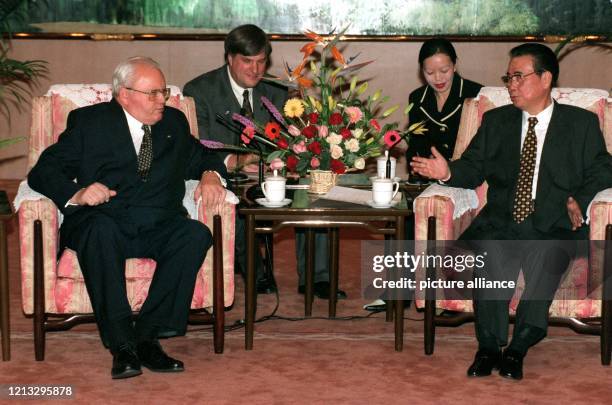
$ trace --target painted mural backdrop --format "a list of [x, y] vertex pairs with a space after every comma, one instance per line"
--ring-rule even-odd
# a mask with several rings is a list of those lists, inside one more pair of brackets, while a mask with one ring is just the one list
[[122, 26], [133, 32], [226, 32], [233, 27], [245, 23], [255, 23], [270, 33], [290, 34], [301, 33], [305, 28], [324, 33], [334, 27], [343, 27], [350, 23], [348, 34], [386, 35], [423, 35], [440, 34], [461, 35], [592, 34], [609, 35], [612, 30], [612, 0], [42, 0], [41, 0], [27, 0], [23, 6], [29, 19], [20, 28], [29, 30], [60, 31], [80, 25], [87, 32], [115, 30]]

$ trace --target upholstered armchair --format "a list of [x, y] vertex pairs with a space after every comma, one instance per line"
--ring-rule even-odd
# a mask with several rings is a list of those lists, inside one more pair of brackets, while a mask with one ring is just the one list
[[[35, 360], [44, 360], [46, 331], [66, 330], [79, 323], [94, 321], [92, 309], [75, 252], [68, 249], [64, 250], [58, 260], [58, 233], [62, 218], [61, 214], [51, 200], [30, 190], [25, 180], [20, 187], [15, 204], [18, 209], [22, 282], [22, 304], [24, 313], [34, 317]], [[184, 203], [191, 217], [203, 222], [213, 231], [214, 245], [207, 255], [198, 274], [191, 306], [190, 323], [213, 323], [215, 353], [222, 353], [224, 344], [224, 307], [232, 305], [234, 297], [234, 273], [233, 269], [235, 209], [234, 203], [226, 202], [220, 215], [213, 215], [200, 204], [194, 205], [192, 197], [197, 181], [189, 181], [186, 185], [187, 192], [184, 199]], [[53, 85], [44, 97], [35, 97], [32, 104], [32, 123], [29, 143], [28, 170], [34, 165], [44, 149], [58, 140], [58, 136], [65, 128], [68, 113], [75, 108], [110, 100], [111, 96], [110, 85], [104, 84], [88, 85]], [[140, 309], [145, 299], [156, 265], [152, 259], [128, 259], [126, 265], [126, 279], [128, 298], [134, 312]], [[194, 103], [191, 98], [182, 96], [178, 88], [171, 86], [173, 93], [166, 104], [180, 109], [187, 116], [192, 134], [197, 137], [198, 133]]]
[[[612, 188], [598, 194], [589, 207], [591, 251], [590, 259], [576, 259], [571, 263], [568, 275], [560, 285], [550, 309], [550, 323], [566, 325], [580, 333], [601, 335], [601, 364], [610, 365], [612, 330], [612, 307], [609, 295], [603, 297], [603, 280], [610, 280], [603, 274], [606, 270], [612, 274], [612, 266], [609, 242], [612, 237]], [[483, 184], [473, 191], [434, 185], [415, 200], [415, 240], [455, 240], [470, 224], [486, 203], [487, 184]], [[438, 291], [438, 300], [431, 294], [417, 301], [418, 306], [425, 306], [425, 354], [433, 354], [436, 326], [456, 326], [473, 319], [472, 300], [452, 300], [441, 298]], [[459, 158], [477, 131], [484, 113], [490, 109], [511, 103], [506, 88], [498, 87], [484, 87], [476, 98], [465, 100], [453, 159]], [[612, 154], [612, 99], [608, 99], [608, 92], [603, 90], [559, 88], [553, 90], [552, 96], [560, 103], [570, 104], [590, 110], [598, 116], [608, 151]], [[510, 304], [511, 315], [515, 312], [523, 287], [522, 276]], [[436, 316], [436, 308], [456, 311], [462, 313], [453, 317]], [[606, 239], [608, 246], [607, 252], [600, 247], [604, 242], [600, 242], [595, 250], [595, 241], [602, 241]]]

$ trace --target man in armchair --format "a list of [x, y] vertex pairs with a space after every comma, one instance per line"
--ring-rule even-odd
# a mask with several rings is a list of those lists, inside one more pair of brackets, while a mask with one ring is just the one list
[[[141, 365], [155, 372], [176, 372], [185, 370], [182, 362], [166, 355], [157, 339], [185, 333], [197, 273], [212, 243], [211, 231], [200, 222], [188, 218], [182, 203], [185, 190], [184, 179], [199, 179], [200, 183], [195, 192], [195, 199], [202, 198], [202, 203], [213, 208], [222, 204], [225, 198], [225, 167], [219, 158], [207, 150], [190, 134], [187, 119], [179, 110], [164, 106], [169, 94], [164, 76], [156, 62], [146, 57], [133, 57], [119, 64], [113, 73], [113, 100], [75, 110], [69, 114], [66, 130], [59, 136], [58, 141], [43, 152], [28, 176], [28, 184], [35, 190], [51, 198], [65, 216], [60, 232], [61, 248], [68, 247], [76, 251], [102, 340], [113, 354], [112, 379], [125, 378], [141, 374]], [[134, 257], [155, 259], [157, 265], [147, 297], [134, 323], [126, 292], [125, 260]]]
[[[488, 250], [489, 256], [484, 272], [494, 279], [515, 280], [521, 267], [525, 276], [525, 290], [535, 295], [524, 294], [518, 307], [512, 341], [502, 354], [500, 347], [507, 344], [509, 296], [492, 298], [486, 290], [474, 290], [477, 340], [479, 344], [475, 359], [466, 374], [473, 377], [490, 375], [493, 369], [500, 369], [500, 375], [517, 380], [523, 378], [522, 363], [528, 349], [546, 336], [549, 306], [571, 256], [554, 247], [535, 246], [533, 240], [564, 240], [587, 239], [588, 233], [583, 223], [587, 206], [597, 192], [612, 186], [612, 157], [608, 154], [596, 116], [586, 110], [556, 103], [551, 99], [551, 90], [558, 78], [559, 66], [555, 54], [545, 45], [529, 43], [511, 49], [507, 73], [502, 78], [507, 87], [512, 104], [491, 110], [484, 115], [481, 126], [461, 158], [449, 163], [432, 147], [433, 159], [414, 157], [410, 165], [419, 173], [454, 187], [475, 188], [486, 180], [489, 186], [486, 206], [459, 239], [468, 240], [480, 251]], [[513, 252], [508, 250], [499, 240], [515, 240]]]

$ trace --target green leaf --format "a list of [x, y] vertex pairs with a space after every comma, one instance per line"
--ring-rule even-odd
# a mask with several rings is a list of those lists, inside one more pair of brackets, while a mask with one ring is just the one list
[[386, 118], [396, 111], [399, 107], [399, 105], [396, 105], [392, 107], [383, 112], [382, 117]]

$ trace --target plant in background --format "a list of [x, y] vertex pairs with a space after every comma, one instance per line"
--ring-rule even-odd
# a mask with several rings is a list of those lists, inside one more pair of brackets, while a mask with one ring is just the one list
[[390, 116], [399, 106], [390, 107], [379, 114], [388, 97], [383, 97], [381, 89], [364, 98], [368, 82], [359, 82], [355, 72], [373, 61], [353, 64], [358, 55], [346, 59], [337, 46], [347, 28], [338, 33], [322, 36], [310, 31], [304, 33], [311, 41], [301, 48], [304, 55], [301, 63], [295, 69], [285, 68], [289, 80], [276, 80], [297, 90], [299, 97], [288, 99], [281, 113], [267, 98], [262, 97], [261, 101], [275, 119], [271, 122], [259, 123], [238, 114], [233, 114], [233, 119], [243, 125], [242, 140], [245, 145], [251, 144], [254, 140], [268, 146], [265, 158], [272, 169], [283, 169], [302, 175], [311, 170], [330, 170], [336, 174], [365, 169], [366, 159], [381, 155], [385, 134], [397, 128], [397, 123], [381, 124], [379, 120]]
[[[31, 60], [21, 61], [9, 58], [8, 53], [10, 49], [12, 28], [13, 24], [23, 20], [24, 7], [28, 0], [0, 0], [0, 31], [7, 34], [7, 38], [0, 38], [0, 114], [10, 123], [10, 106], [16, 107], [17, 111], [22, 112], [32, 96], [32, 91], [38, 84], [40, 79], [48, 74], [47, 62], [40, 60]], [[0, 143], [0, 147], [12, 143], [7, 139]]]

